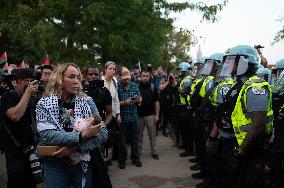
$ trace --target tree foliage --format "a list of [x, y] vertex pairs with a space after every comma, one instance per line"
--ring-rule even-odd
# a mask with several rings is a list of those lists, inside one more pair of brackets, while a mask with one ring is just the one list
[[83, 65], [110, 60], [129, 66], [139, 62], [143, 65], [150, 63], [154, 65], [167, 63], [173, 59], [179, 60], [183, 60], [187, 58], [187, 53], [194, 42], [194, 37], [191, 32], [184, 30], [180, 30], [173, 27], [174, 19], [169, 17], [170, 12], [180, 12], [186, 9], [196, 10], [202, 12], [204, 20], [212, 22], [216, 21], [216, 15], [226, 4], [227, 0], [219, 4], [212, 5], [208, 5], [202, 2], [197, 2], [185, 1], [181, 3], [177, 1], [171, 3], [165, 0], [57, 0], [3, 0], [0, 15], [1, 22], [0, 26], [3, 30], [0, 40], [0, 52], [7, 51], [9, 58], [9, 63], [14, 62], [18, 63], [24, 58], [30, 63], [34, 64], [42, 61], [42, 60], [47, 53], [53, 62], [65, 62], [70, 61]]
[[274, 39], [274, 42], [278, 42], [284, 39], [284, 25], [283, 28], [279, 31], [277, 33]]

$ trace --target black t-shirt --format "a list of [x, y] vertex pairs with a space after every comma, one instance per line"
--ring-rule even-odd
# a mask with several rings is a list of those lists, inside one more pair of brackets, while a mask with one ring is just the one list
[[176, 87], [171, 85], [167, 85], [165, 89], [161, 91], [160, 96], [160, 102], [161, 108], [172, 108], [174, 106], [175, 100], [175, 96], [177, 92], [178, 92]]
[[[18, 141], [19, 141], [22, 148], [25, 148], [29, 146], [34, 145], [34, 137], [32, 127], [32, 121], [30, 111], [30, 104], [28, 105], [24, 115], [21, 118], [18, 122], [14, 122], [7, 117], [6, 114], [7, 110], [11, 108], [16, 106], [20, 101], [21, 99], [17, 92], [14, 89], [3, 94], [0, 100], [0, 104], [1, 114], [3, 114], [4, 120], [7, 126], [10, 131]], [[14, 143], [10, 137], [6, 140], [6, 149], [9, 150], [17, 149], [16, 145]]]
[[98, 108], [99, 113], [103, 120], [105, 120], [105, 116], [106, 106], [111, 106], [112, 104], [112, 98], [109, 90], [105, 87], [93, 87], [89, 86], [88, 91], [88, 96], [92, 97], [95, 103], [97, 108]]
[[75, 100], [75, 97], [73, 97], [70, 102], [66, 102], [61, 99], [58, 100], [59, 112], [60, 118], [59, 116], [59, 121], [63, 128], [66, 132], [71, 132], [73, 131], [74, 119]]
[[141, 94], [142, 100], [142, 102], [140, 106], [138, 106], [138, 115], [141, 116], [147, 116], [155, 114], [155, 102], [159, 100], [158, 92], [156, 88], [151, 89], [153, 88], [152, 87], [150, 83], [146, 84], [140, 83], [139, 85], [139, 89]]

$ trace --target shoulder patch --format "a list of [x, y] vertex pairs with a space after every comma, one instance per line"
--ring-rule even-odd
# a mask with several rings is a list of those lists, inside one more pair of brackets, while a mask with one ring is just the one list
[[252, 93], [254, 93], [256, 95], [264, 95], [265, 93], [265, 89], [261, 87], [252, 87]]
[[222, 96], [226, 96], [228, 92], [230, 89], [230, 87], [226, 86], [220, 88], [220, 92]]
[[208, 89], [211, 89], [212, 85], [213, 87], [213, 82], [210, 81], [208, 84]]

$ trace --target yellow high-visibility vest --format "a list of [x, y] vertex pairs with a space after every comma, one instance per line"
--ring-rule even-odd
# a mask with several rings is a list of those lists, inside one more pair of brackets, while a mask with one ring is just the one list
[[226, 78], [220, 82], [214, 89], [212, 93], [213, 93], [211, 100], [212, 105], [216, 107], [217, 105], [217, 101], [219, 88], [220, 88], [225, 85], [230, 85], [231, 87], [235, 84], [234, 83], [232, 78]]
[[206, 86], [209, 82], [213, 80], [215, 78], [212, 76], [208, 76], [204, 81], [202, 84], [202, 86], [199, 92], [199, 95], [202, 97], [204, 97], [206, 93]]
[[268, 121], [266, 125], [266, 132], [270, 130], [273, 120], [272, 99], [272, 95], [271, 88], [268, 82], [262, 80], [256, 76], [253, 76], [246, 81], [242, 87], [238, 95], [238, 97], [235, 105], [234, 110], [231, 116], [232, 124], [235, 134], [235, 136], [237, 140], [239, 145], [241, 145], [246, 136], [247, 132], [248, 131], [250, 127], [252, 122], [251, 119], [246, 117], [244, 113], [244, 109], [247, 109], [247, 103], [246, 98], [247, 100], [247, 94], [248, 90], [252, 88], [252, 87], [257, 88], [267, 87], [270, 93], [267, 109], [267, 117]]
[[[179, 103], [183, 105], [190, 104], [190, 95], [185, 96], [179, 95], [180, 97], [180, 102], [182, 103]], [[182, 90], [183, 90], [183, 85], [184, 81], [189, 80], [193, 80], [193, 79], [190, 75], [186, 77], [185, 77], [181, 82], [179, 86], [179, 89]], [[185, 101], [188, 100], [188, 103]], [[188, 99], [189, 96], [189, 101]]]

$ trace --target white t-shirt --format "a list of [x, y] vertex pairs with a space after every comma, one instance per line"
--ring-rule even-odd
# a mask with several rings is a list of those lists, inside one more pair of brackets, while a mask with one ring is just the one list
[[[104, 87], [106, 87], [110, 92], [112, 99], [112, 113], [115, 118], [117, 113], [118, 115], [120, 112], [120, 104], [118, 96], [117, 87], [116, 89], [117, 83], [117, 82], [116, 78], [113, 77], [110, 82], [107, 82], [104, 77], [105, 76], [102, 76], [102, 80], [104, 80]], [[116, 83], [114, 85], [113, 81], [113, 79]]]

